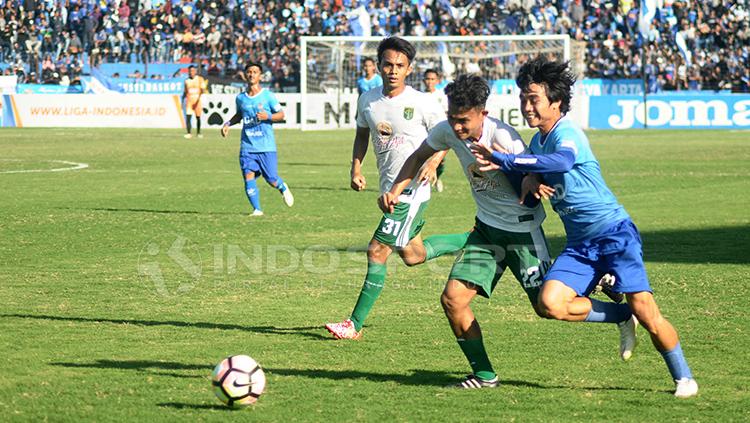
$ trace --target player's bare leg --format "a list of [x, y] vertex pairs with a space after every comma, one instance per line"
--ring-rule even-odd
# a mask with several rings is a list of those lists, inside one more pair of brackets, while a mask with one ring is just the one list
[[405, 247], [397, 249], [399, 255], [407, 266], [414, 266], [425, 262], [426, 258], [426, 250], [420, 234], [416, 235]]
[[540, 292], [539, 308], [545, 317], [552, 319], [568, 321], [584, 321], [587, 315], [590, 313], [592, 304], [590, 299], [578, 296], [574, 290], [560, 281], [554, 280], [549, 280], [544, 283]]
[[607, 303], [580, 296], [572, 288], [557, 280], [549, 280], [544, 283], [540, 292], [538, 305], [543, 317], [559, 320], [570, 321], [580, 321], [610, 323], [617, 323], [620, 334], [620, 355], [623, 360], [631, 359], [633, 351], [637, 344], [636, 331], [638, 320], [632, 314], [628, 306], [624, 304]]
[[652, 293], [646, 291], [635, 293], [629, 293], [625, 295], [634, 314], [645, 329], [649, 332], [653, 345], [661, 353], [676, 384], [675, 397], [688, 397], [696, 395], [698, 391], [698, 386], [693, 377], [682, 352], [677, 332], [668, 320], [663, 317], [653, 297]]
[[447, 283], [441, 296], [441, 304], [454, 334], [460, 347], [470, 364], [473, 372], [466, 380], [455, 386], [465, 388], [497, 387], [498, 383], [497, 377], [492, 367], [483, 344], [481, 329], [470, 306], [471, 302], [477, 293], [477, 288], [469, 283], [451, 278]]
[[386, 273], [386, 264], [388, 257], [393, 253], [393, 248], [374, 239], [369, 242], [367, 254], [368, 261], [366, 277], [354, 308], [350, 318], [338, 323], [329, 323], [325, 325], [326, 329], [337, 339], [360, 339], [363, 325], [366, 318], [380, 294], [384, 285]]

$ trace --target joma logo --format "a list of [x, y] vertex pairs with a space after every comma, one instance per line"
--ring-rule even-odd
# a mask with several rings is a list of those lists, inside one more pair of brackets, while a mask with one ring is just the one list
[[[648, 100], [648, 125], [656, 127], [660, 126], [675, 127], [715, 127], [750, 126], [750, 100], [737, 101], [733, 107], [733, 113], [730, 117], [729, 106], [726, 101], [718, 100], [705, 101], [699, 100], [673, 100], [669, 101], [655, 100]], [[618, 100], [617, 105], [622, 109], [622, 113], [609, 116], [608, 122], [611, 127], [617, 129], [623, 129], [632, 128], [636, 121], [644, 125], [644, 103], [639, 100]]]

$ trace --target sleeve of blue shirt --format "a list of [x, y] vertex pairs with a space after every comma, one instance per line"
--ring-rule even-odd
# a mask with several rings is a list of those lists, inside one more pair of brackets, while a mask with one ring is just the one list
[[523, 155], [505, 154], [498, 152], [493, 152], [491, 161], [500, 166], [504, 173], [513, 172], [552, 173], [563, 173], [569, 171], [573, 166], [575, 162], [575, 150], [564, 147], [551, 154], [533, 155], [521, 154]]
[[268, 96], [269, 107], [272, 112], [272, 113], [276, 113], [282, 110], [281, 104], [273, 93], [269, 91], [269, 98]]

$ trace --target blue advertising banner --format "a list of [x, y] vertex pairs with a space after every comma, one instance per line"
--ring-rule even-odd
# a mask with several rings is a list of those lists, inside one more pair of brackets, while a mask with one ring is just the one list
[[[590, 96], [617, 95], [637, 95], [643, 93], [643, 83], [641, 79], [618, 79], [614, 80], [602, 79], [584, 79], [577, 82], [575, 91]], [[492, 81], [492, 92], [496, 94], [518, 94], [518, 89], [513, 79], [501, 79]]]
[[111, 82], [120, 87], [124, 93], [155, 94], [181, 94], [183, 91], [184, 78], [154, 79], [142, 79], [120, 78], [109, 78]]
[[[596, 129], [620, 129], [643, 128], [645, 121], [649, 128], [674, 129], [750, 129], [750, 95], [715, 94], [710, 91], [704, 94], [684, 95], [649, 95], [645, 106], [642, 96], [593, 96], [589, 98], [591, 110], [596, 112], [589, 115], [589, 127]], [[647, 108], [648, 115], [647, 120], [645, 114]]]
[[83, 93], [83, 89], [81, 85], [69, 86], [56, 85], [38, 84], [18, 84], [16, 87], [16, 93], [21, 94], [78, 94]]

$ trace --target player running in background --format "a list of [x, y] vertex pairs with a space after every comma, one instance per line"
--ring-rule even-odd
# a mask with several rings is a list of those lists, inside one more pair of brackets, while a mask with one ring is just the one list
[[[353, 149], [351, 169], [351, 188], [357, 191], [365, 190], [366, 181], [360, 169], [371, 138], [380, 177], [380, 193], [390, 190], [393, 181], [404, 162], [427, 137], [428, 131], [445, 118], [444, 111], [425, 94], [405, 84], [405, 79], [413, 70], [412, 65], [416, 52], [413, 45], [398, 36], [383, 39], [378, 47], [378, 65], [384, 81], [383, 89], [371, 89], [359, 97], [358, 106], [357, 128]], [[460, 250], [465, 243], [468, 233], [431, 236], [423, 241], [419, 234], [424, 224], [423, 214], [430, 198], [430, 183], [435, 175], [435, 169], [446, 152], [439, 152], [426, 163], [419, 175], [404, 191], [399, 203], [392, 212], [383, 215], [368, 246], [367, 274], [356, 304], [350, 318], [342, 322], [326, 324], [326, 329], [338, 339], [356, 339], [360, 337], [363, 324], [383, 288], [386, 276], [386, 262], [394, 249], [409, 267], [444, 254]]]
[[278, 174], [277, 151], [272, 123], [283, 121], [285, 116], [280, 104], [272, 92], [261, 87], [262, 68], [260, 64], [250, 63], [244, 68], [249, 82], [246, 91], [236, 96], [236, 113], [229, 121], [225, 122], [221, 130], [222, 137], [226, 137], [229, 131], [229, 127], [242, 121], [242, 128], [239, 160], [245, 183], [245, 190], [248, 198], [253, 208], [252, 216], [259, 216], [263, 215], [260, 202], [260, 196], [257, 185], [256, 180], [259, 175], [280, 192], [286, 205], [290, 207], [294, 204], [294, 198], [288, 186]]
[[[441, 108], [446, 112], [448, 111], [448, 99], [443, 90], [437, 88], [437, 86], [441, 81], [438, 71], [434, 69], [427, 69], [423, 75], [423, 82], [425, 86], [425, 92], [431, 95], [435, 101], [439, 103]], [[443, 192], [444, 186], [441, 177], [444, 172], [445, 166], [445, 160], [442, 160], [436, 171], [437, 178], [435, 182], [435, 187], [438, 192]]]
[[374, 88], [381, 87], [383, 84], [383, 79], [377, 72], [376, 62], [371, 58], [368, 57], [363, 60], [363, 67], [365, 75], [357, 79], [357, 88], [360, 95]]
[[183, 136], [188, 139], [192, 138], [191, 130], [192, 124], [192, 116], [195, 115], [196, 119], [196, 133], [199, 138], [204, 137], [201, 133], [201, 123], [202, 107], [201, 96], [206, 90], [206, 80], [201, 76], [197, 75], [197, 68], [191, 64], [188, 68], [189, 77], [184, 82], [184, 87], [182, 99], [185, 103], [186, 119], [186, 125], [187, 133]]
[[[565, 117], [570, 108], [571, 92], [575, 80], [566, 63], [552, 62], [541, 56], [522, 65], [516, 80], [520, 89], [521, 111], [529, 126], [539, 130], [530, 143], [531, 154], [517, 154], [505, 148], [491, 149], [481, 144], [472, 147], [483, 170], [500, 169], [506, 172], [533, 172], [541, 175], [547, 185], [557, 187], [550, 203], [563, 222], [567, 238], [566, 247], [547, 273], [540, 293], [539, 306], [545, 317], [559, 320], [616, 323], [634, 333], [638, 321], [647, 329], [654, 345], [661, 354], [675, 383], [675, 397], [689, 397], [697, 394], [698, 386], [684, 357], [676, 330], [661, 314], [653, 296], [643, 261], [641, 238], [630, 217], [604, 182], [599, 165], [582, 130], [571, 120]], [[615, 278], [613, 291], [626, 294], [627, 304], [606, 303], [587, 298], [597, 281], [606, 272]], [[621, 350], [623, 359], [630, 359], [634, 343]]]

